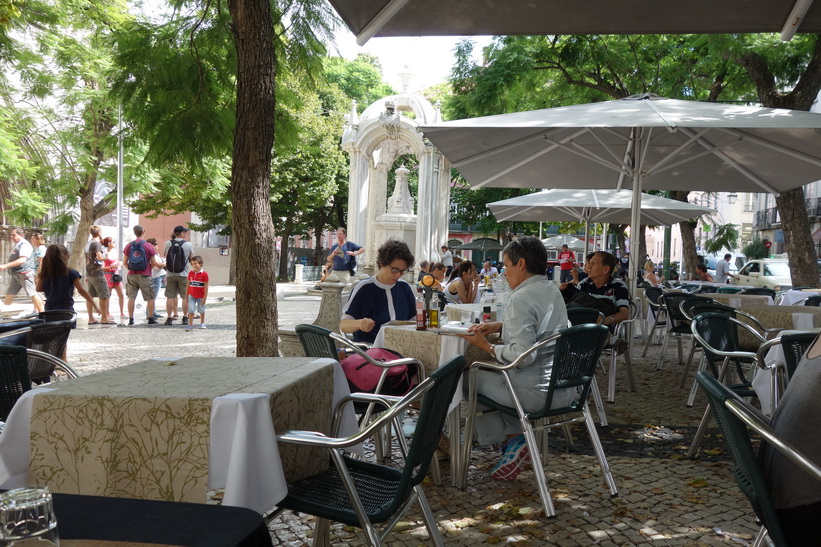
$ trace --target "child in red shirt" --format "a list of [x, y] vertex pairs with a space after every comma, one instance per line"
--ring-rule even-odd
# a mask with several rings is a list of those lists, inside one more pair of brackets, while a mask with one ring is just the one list
[[188, 317], [189, 323], [186, 329], [188, 331], [192, 330], [195, 310], [199, 312], [201, 320], [200, 329], [206, 329], [205, 318], [205, 303], [207, 298], [209, 277], [207, 273], [203, 269], [203, 260], [201, 256], [197, 255], [190, 258], [192, 269], [188, 274]]

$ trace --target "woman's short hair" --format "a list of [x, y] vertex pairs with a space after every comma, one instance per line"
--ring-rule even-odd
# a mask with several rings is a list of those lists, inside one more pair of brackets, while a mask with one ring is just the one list
[[517, 264], [520, 259], [525, 259], [527, 273], [542, 275], [546, 269], [547, 255], [544, 245], [539, 238], [531, 236], [523, 236], [508, 243], [503, 250], [503, 255], [506, 255], [512, 264]]
[[705, 272], [707, 272], [707, 268], [708, 269], [706, 265], [702, 263], [696, 265], [696, 269]]
[[655, 268], [655, 264], [650, 260], [648, 260], [644, 265], [644, 269], [647, 270], [652, 270]]
[[406, 264], [406, 268], [412, 268], [414, 264], [414, 257], [406, 243], [394, 239], [390, 239], [381, 245], [377, 252], [376, 263], [379, 268], [390, 265], [394, 261], [398, 259], [403, 260]]
[[430, 271], [432, 272], [435, 270], [446, 270], [447, 268], [444, 264], [440, 262], [436, 262], [431, 265]]

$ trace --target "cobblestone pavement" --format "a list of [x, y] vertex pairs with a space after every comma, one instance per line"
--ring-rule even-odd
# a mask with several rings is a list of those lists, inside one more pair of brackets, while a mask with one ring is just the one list
[[[599, 430], [620, 494], [610, 498], [583, 427], [574, 428], [575, 450], [567, 452], [560, 435], [551, 436], [551, 450], [545, 467], [558, 514], [553, 520], [543, 517], [532, 471], [527, 469], [511, 483], [497, 483], [488, 477], [499, 453], [491, 450], [473, 450], [468, 488], [463, 491], [449, 486], [448, 465], [443, 465], [443, 487], [426, 482], [425, 490], [446, 543], [456, 545], [506, 544], [511, 545], [686, 545], [751, 544], [757, 530], [749, 504], [733, 482], [732, 467], [714, 428], [709, 430], [701, 460], [687, 461], [686, 452], [707, 401], [700, 394], [693, 409], [685, 406], [689, 389], [678, 388], [681, 370], [673, 350], [665, 356], [665, 370], [655, 370], [660, 346], [651, 346], [647, 358], [639, 358], [643, 345], [637, 341], [634, 348], [634, 366], [638, 385], [635, 394], [627, 391], [626, 377], [620, 372], [616, 402], [605, 407], [610, 425]], [[231, 287], [212, 287], [207, 310], [208, 329], [186, 332], [176, 321], [174, 326], [80, 327], [70, 337], [68, 361], [83, 375], [133, 362], [149, 356], [231, 356], [235, 354], [235, 320], [237, 312]], [[312, 321], [318, 313], [320, 297], [306, 294], [307, 285], [287, 285], [277, 304], [281, 327], [290, 328], [299, 323]], [[295, 546], [311, 543], [313, 518], [286, 512], [269, 524], [274, 545]], [[428, 536], [418, 512], [412, 510], [389, 537], [387, 545], [426, 545]], [[364, 545], [361, 532], [336, 523], [332, 527], [332, 544]], [[607, 385], [602, 374], [598, 385]]]

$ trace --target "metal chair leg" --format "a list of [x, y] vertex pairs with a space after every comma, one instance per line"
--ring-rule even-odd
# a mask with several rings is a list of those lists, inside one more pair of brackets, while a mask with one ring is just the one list
[[687, 361], [684, 367], [679, 387], [683, 388], [690, 369], [695, 352], [697, 348], [697, 345], [694, 340], [689, 353]]
[[600, 466], [602, 470], [603, 475], [612, 497], [618, 494], [618, 489], [606, 458], [605, 454], [590, 413], [588, 405], [586, 403], [583, 410], [585, 419], [585, 423]]
[[670, 336], [664, 336], [663, 338], [661, 351], [659, 356], [659, 360], [656, 369], [659, 370], [663, 370], [663, 360], [667, 347]]
[[591, 383], [591, 392], [593, 396], [594, 402], [599, 420], [601, 426], [604, 427], [608, 426], [608, 423], [604, 406], [600, 391], [598, 387], [596, 377], [594, 376]]
[[[699, 389], [697, 381], [694, 379], [690, 392], [687, 403], [688, 408], [694, 406], [694, 401]], [[697, 367], [697, 371], [704, 371], [706, 368], [706, 359], [703, 353], [699, 361], [699, 366]]]
[[424, 492], [420, 484], [414, 487], [414, 488], [426, 528], [427, 528], [431, 542], [438, 547], [444, 547], [444, 543], [434, 515], [425, 496]]
[[633, 372], [632, 361], [629, 348], [624, 354], [625, 364], [628, 378], [628, 382], [631, 392], [635, 392], [637, 390], [634, 376]]
[[531, 462], [545, 513], [546, 517], [554, 517], [556, 513], [544, 471], [544, 467], [541, 463], [541, 458], [539, 455], [538, 447], [532, 426], [528, 420], [522, 417], [521, 421], [523, 429], [523, 433], [531, 456]]
[[617, 354], [615, 350], [611, 347], [610, 366], [608, 372], [608, 394], [607, 398], [608, 402], [614, 402], [615, 398], [617, 363]]
[[313, 547], [330, 547], [330, 524], [327, 519], [317, 518], [315, 525]]
[[688, 458], [692, 460], [696, 459], [696, 455], [711, 417], [712, 413], [712, 407], [708, 405], [706, 409], [697, 431], [687, 455]]

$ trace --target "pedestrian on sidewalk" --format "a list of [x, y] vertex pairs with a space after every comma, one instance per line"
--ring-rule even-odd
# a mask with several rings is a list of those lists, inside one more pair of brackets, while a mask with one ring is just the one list
[[174, 229], [170, 239], [165, 242], [164, 253], [166, 264], [166, 309], [167, 313], [165, 325], [171, 325], [177, 316], [178, 296], [182, 311], [182, 325], [188, 325], [188, 275], [191, 270], [190, 259], [193, 252], [193, 245], [184, 239], [189, 230], [185, 227], [179, 224]]
[[188, 324], [185, 330], [189, 331], [193, 329], [194, 315], [195, 311], [199, 312], [201, 321], [200, 324], [200, 329], [206, 329], [205, 316], [205, 303], [207, 298], [209, 278], [208, 273], [203, 270], [203, 260], [201, 256], [197, 255], [190, 258], [191, 270], [188, 275]]

